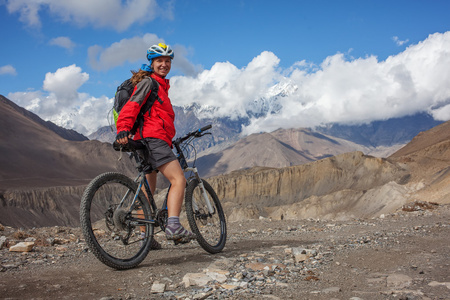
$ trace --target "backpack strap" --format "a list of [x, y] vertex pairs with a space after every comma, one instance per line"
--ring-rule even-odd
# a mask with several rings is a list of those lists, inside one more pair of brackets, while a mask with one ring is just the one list
[[137, 121], [133, 127], [132, 131], [136, 132], [137, 128], [141, 129], [140, 130], [141, 137], [144, 138], [142, 135], [143, 131], [143, 126], [144, 120], [143, 116], [148, 112], [150, 116], [150, 111], [155, 101], [158, 101], [161, 105], [163, 102], [158, 95], [159, 85], [159, 84], [156, 80], [151, 77], [149, 77], [151, 81], [150, 86], [151, 93], [145, 104], [142, 106], [137, 118]]

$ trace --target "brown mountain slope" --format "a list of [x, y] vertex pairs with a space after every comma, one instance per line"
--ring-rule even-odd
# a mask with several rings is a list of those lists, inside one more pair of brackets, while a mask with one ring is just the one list
[[412, 139], [409, 143], [389, 157], [396, 158], [408, 155], [418, 151], [423, 150], [431, 146], [433, 146], [450, 139], [450, 120], [433, 128], [427, 131], [422, 132]]
[[10, 106], [13, 110], [27, 118], [43, 126], [44, 127], [49, 129], [54, 132], [58, 135], [65, 139], [73, 141], [84, 141], [89, 139], [81, 134], [73, 130], [60, 127], [53, 123], [49, 121], [45, 121], [43, 120], [35, 114], [17, 105], [8, 99], [1, 95], [0, 96], [0, 104]]
[[0, 121], [0, 135], [2, 139], [0, 146], [0, 190], [36, 187], [41, 187], [84, 184], [103, 171], [122, 170], [129, 172], [131, 166], [127, 160], [117, 163], [118, 155], [109, 144], [93, 141], [68, 141], [43, 125], [42, 122], [36, 121], [37, 116], [31, 117], [4, 101], [0, 101], [0, 110], [2, 114]]
[[197, 164], [200, 170], [209, 170], [200, 175], [207, 177], [225, 174], [238, 170], [243, 170], [258, 166], [263, 167], [279, 168], [286, 167], [308, 163], [319, 159], [357, 150], [362, 151], [367, 149], [365, 147], [337, 138], [331, 137], [313, 132], [310, 129], [280, 129], [270, 133], [253, 134], [241, 139], [237, 142], [224, 150], [216, 153], [203, 156], [197, 160]]
[[417, 136], [409, 143], [404, 147], [389, 157], [391, 161], [405, 164], [408, 168], [414, 181], [422, 183], [425, 186], [417, 194], [415, 198], [442, 203], [450, 203], [450, 120], [429, 130], [421, 133]]
[[78, 225], [80, 199], [85, 185], [93, 178], [99, 174], [108, 171], [120, 171], [130, 175], [134, 168], [129, 159], [117, 160], [119, 154], [114, 151], [110, 144], [93, 141], [70, 141], [63, 138], [50, 129], [47, 123], [36, 116], [15, 105], [11, 105], [3, 99], [0, 103], [0, 110], [2, 114], [0, 121], [0, 136], [2, 140], [0, 147], [0, 224], [24, 227], [62, 225]]

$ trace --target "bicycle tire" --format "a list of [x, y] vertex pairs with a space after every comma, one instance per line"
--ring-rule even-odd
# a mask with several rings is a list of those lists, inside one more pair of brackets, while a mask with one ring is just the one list
[[[226, 219], [220, 202], [217, 195], [208, 182], [202, 179], [203, 184], [208, 194], [215, 211], [213, 214], [209, 213], [204, 199], [201, 192], [198, 179], [193, 179], [188, 185], [186, 189], [185, 204], [186, 212], [190, 227], [197, 237], [197, 241], [203, 249], [212, 254], [221, 252], [225, 246], [226, 242], [227, 234]], [[195, 208], [196, 205], [199, 209]]]
[[[130, 209], [138, 184], [122, 173], [108, 172], [98, 176], [89, 183], [82, 196], [80, 207], [80, 223], [85, 240], [90, 250], [101, 262], [110, 267], [120, 270], [133, 268], [139, 265], [147, 256], [151, 246], [154, 230], [153, 224], [139, 224], [138, 221], [131, 222], [129, 217], [151, 219], [151, 208], [145, 196], [140, 191], [134, 207]], [[123, 200], [120, 209], [119, 203]], [[144, 232], [143, 238], [140, 232]]]

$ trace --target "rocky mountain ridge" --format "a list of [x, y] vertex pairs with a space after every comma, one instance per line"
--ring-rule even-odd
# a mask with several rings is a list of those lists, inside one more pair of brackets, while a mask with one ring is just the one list
[[72, 136], [73, 131], [66, 131], [61, 128], [57, 131], [63, 134], [59, 135], [53, 130], [56, 125], [50, 126], [35, 115], [17, 106], [5, 98], [1, 98], [0, 107], [2, 114], [0, 119], [0, 131], [4, 142], [0, 146], [0, 191], [11, 189], [21, 189], [25, 188], [72, 185], [73, 186], [85, 184], [102, 171], [122, 170], [128, 174], [135, 167], [127, 160], [117, 161], [119, 154], [112, 149], [111, 145], [97, 141], [91, 141], [80, 135], [75, 135], [73, 140], [69, 140], [62, 136]]
[[44, 127], [52, 131], [64, 139], [72, 141], [85, 141], [89, 139], [81, 134], [75, 131], [70, 129], [66, 129], [55, 124], [49, 121], [45, 121], [43, 120], [35, 114], [17, 105], [13, 102], [1, 95], [0, 96], [0, 102], [2, 106], [2, 109], [7, 109], [7, 107], [12, 108], [16, 112]]
[[242, 138], [225, 149], [209, 154], [204, 153], [197, 160], [196, 164], [200, 171], [202, 176], [207, 177], [215, 176], [241, 170], [245, 170], [254, 167], [267, 167], [280, 168], [303, 164], [319, 160], [328, 157], [357, 150], [367, 152], [372, 151], [367, 148], [348, 141], [328, 136], [306, 129], [280, 129], [270, 133], [265, 133], [253, 134], [246, 137]]
[[0, 109], [2, 113], [0, 120], [0, 130], [3, 141], [0, 145], [0, 222], [22, 226], [41, 226], [49, 224], [75, 224], [70, 220], [77, 219], [80, 196], [85, 185], [101, 172], [112, 171], [120, 171], [130, 175], [135, 168], [128, 159], [118, 161], [119, 153], [113, 150], [110, 144], [86, 140], [68, 140], [52, 130], [53, 126], [47, 127], [48, 123], [44, 122], [34, 115], [28, 113], [2, 98], [0, 102]]
[[[276, 169], [264, 168], [251, 169], [246, 172], [235, 172], [228, 175], [211, 178], [211, 183], [229, 211], [227, 215], [230, 220], [251, 219], [261, 216], [276, 219], [299, 219], [312, 218], [335, 219], [368, 218], [392, 211], [408, 201], [406, 194], [413, 192], [418, 186], [406, 187], [410, 175], [407, 170], [386, 160], [365, 155], [361, 152], [352, 152], [339, 155], [302, 165]], [[386, 193], [391, 193], [390, 197], [386, 197]]]

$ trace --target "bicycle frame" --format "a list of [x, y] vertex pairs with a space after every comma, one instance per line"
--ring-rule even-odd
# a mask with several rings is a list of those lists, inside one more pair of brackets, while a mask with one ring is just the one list
[[[177, 158], [185, 173], [190, 172], [194, 174], [194, 178], [198, 180], [199, 187], [207, 207], [210, 214], [214, 214], [215, 210], [207, 193], [202, 180], [199, 175], [198, 170], [195, 166], [189, 167], [182, 149], [181, 145], [188, 145], [194, 138], [203, 136], [204, 135], [203, 131], [207, 130], [212, 127], [210, 125], [197, 130], [199, 131], [192, 132], [181, 138], [176, 139], [173, 143], [177, 153]], [[153, 224], [155, 226], [160, 226], [158, 220], [156, 220], [158, 208], [151, 192], [149, 184], [146, 178], [145, 174], [142, 170], [143, 162], [142, 158], [137, 154], [136, 150], [133, 150], [133, 155], [135, 155], [137, 163], [139, 164], [138, 169], [140, 170], [139, 174], [134, 181], [139, 183], [130, 208], [130, 213], [135, 204], [143, 186], [146, 192], [151, 197], [146, 197], [152, 209], [152, 219], [138, 218], [131, 218], [131, 222], [137, 222], [135, 225]], [[160, 211], [167, 209], [167, 197], [171, 186], [169, 185], [166, 196]], [[125, 199], [131, 191], [127, 191], [119, 205], [121, 207]], [[193, 205], [196, 210], [198, 210], [197, 204], [193, 200]]]

